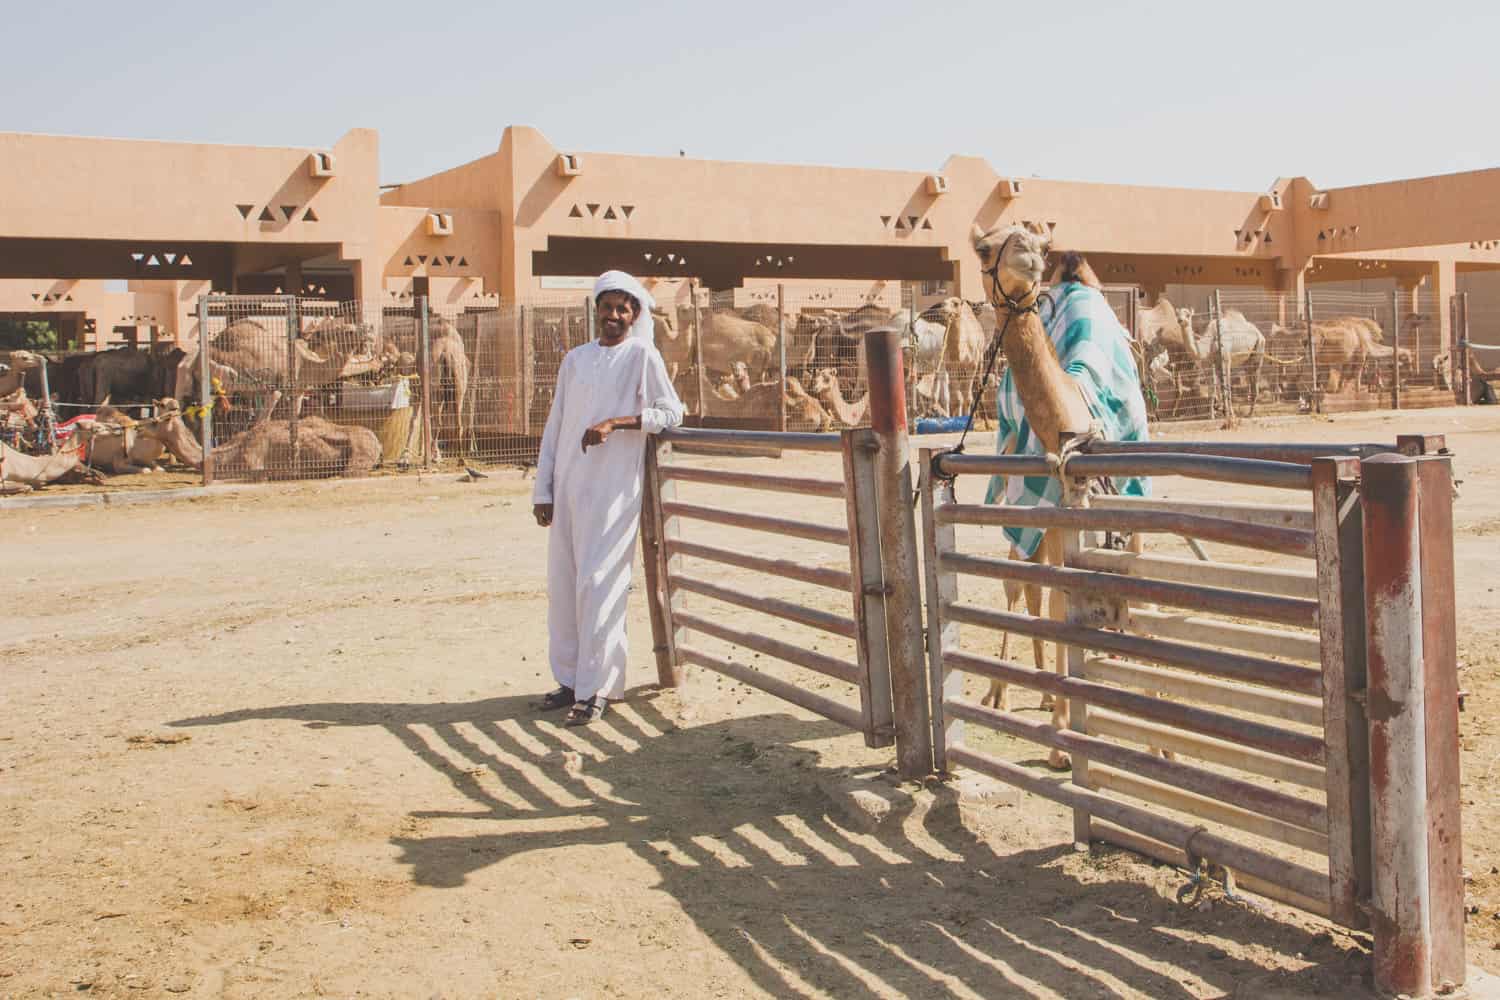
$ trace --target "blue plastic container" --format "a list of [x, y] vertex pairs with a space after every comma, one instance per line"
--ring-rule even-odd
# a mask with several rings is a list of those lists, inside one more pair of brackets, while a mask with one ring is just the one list
[[967, 416], [955, 416], [944, 418], [919, 418], [915, 424], [915, 434], [953, 433], [962, 432], [967, 424]]

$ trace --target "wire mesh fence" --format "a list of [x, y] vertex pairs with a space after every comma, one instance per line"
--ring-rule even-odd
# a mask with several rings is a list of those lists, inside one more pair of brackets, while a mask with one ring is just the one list
[[1470, 294], [1456, 296], [1455, 311], [1455, 339], [1462, 338], [1462, 342], [1452, 354], [1453, 380], [1460, 388], [1459, 399], [1474, 403], [1493, 404], [1500, 402], [1500, 303], [1485, 302]]

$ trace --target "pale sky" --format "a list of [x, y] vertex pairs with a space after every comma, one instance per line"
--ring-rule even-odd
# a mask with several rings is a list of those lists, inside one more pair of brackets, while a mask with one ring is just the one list
[[506, 124], [534, 124], [561, 149], [907, 169], [936, 169], [951, 152], [983, 155], [1004, 175], [1261, 191], [1280, 175], [1303, 174], [1324, 187], [1500, 166], [1500, 2], [1473, 0], [1354, 4], [1318, 2], [1014, 3], [865, 3], [838, 8], [807, 2], [657, 4], [552, 3], [336, 2], [55, 2], [6, 5], [6, 53], [0, 61], [0, 130], [284, 146], [328, 147], [349, 127], [373, 127], [381, 133], [383, 182], [412, 180], [492, 152]]

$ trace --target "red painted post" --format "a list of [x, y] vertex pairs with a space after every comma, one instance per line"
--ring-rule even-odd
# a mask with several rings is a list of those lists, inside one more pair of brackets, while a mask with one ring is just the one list
[[1429, 871], [1422, 603], [1417, 460], [1387, 453], [1364, 461], [1361, 465], [1366, 597], [1369, 740], [1373, 869], [1371, 919], [1374, 942], [1374, 985], [1384, 995], [1426, 996], [1432, 987], [1432, 918]]
[[870, 420], [878, 448], [875, 456], [876, 496], [880, 536], [880, 557], [885, 594], [885, 606], [898, 770], [903, 777], [916, 779], [931, 773], [933, 767], [932, 740], [923, 643], [917, 546], [900, 331], [879, 328], [866, 333]]

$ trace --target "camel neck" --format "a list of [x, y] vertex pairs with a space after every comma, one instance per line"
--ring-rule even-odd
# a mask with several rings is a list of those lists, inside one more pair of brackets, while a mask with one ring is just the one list
[[1002, 312], [999, 321], [1008, 325], [1002, 344], [1013, 380], [1032, 431], [1038, 436], [1049, 451], [1057, 451], [1061, 434], [1079, 434], [1087, 431], [1091, 421], [1089, 410], [1074, 381], [1064, 370], [1041, 320], [1035, 312], [1008, 315]]

